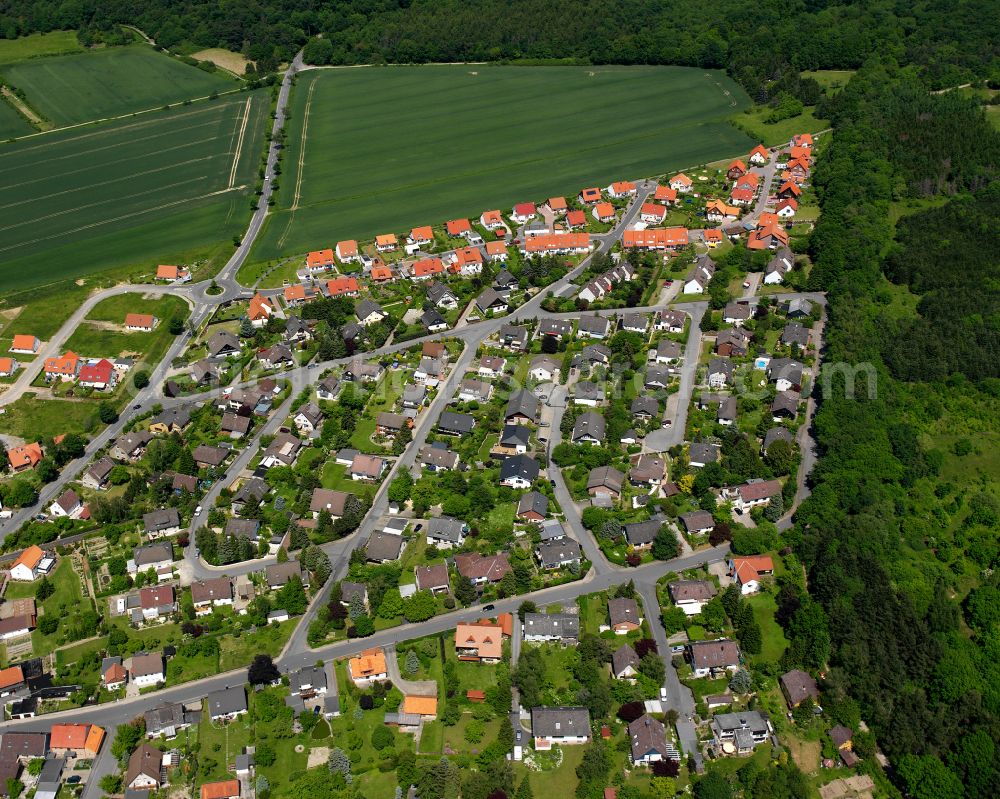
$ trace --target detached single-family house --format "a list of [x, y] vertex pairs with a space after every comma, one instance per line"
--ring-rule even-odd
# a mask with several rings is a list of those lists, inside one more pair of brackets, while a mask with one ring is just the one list
[[624, 644], [612, 653], [612, 664], [611, 662], [612, 674], [616, 679], [632, 681], [638, 673], [640, 659], [634, 648], [628, 644]]
[[592, 739], [589, 710], [584, 707], [536, 707], [531, 710], [531, 726], [535, 749], [541, 751], [547, 751], [555, 744], [562, 746], [586, 744]]
[[667, 759], [677, 750], [667, 744], [665, 725], [648, 714], [644, 715], [628, 724], [628, 735], [630, 746], [630, 757], [633, 764], [638, 765], [646, 765]]
[[426, 538], [428, 546], [434, 546], [445, 549], [462, 546], [469, 527], [460, 520], [446, 516], [430, 518], [427, 522], [426, 531]]
[[146, 687], [164, 682], [166, 681], [163, 655], [159, 653], [143, 653], [133, 655], [131, 659], [130, 676], [132, 683], [140, 687]]
[[500, 484], [517, 489], [528, 489], [538, 477], [540, 470], [538, 463], [530, 456], [523, 454], [513, 456], [505, 459], [501, 466], [500, 475]]
[[541, 542], [537, 547], [535, 553], [541, 568], [545, 570], [551, 570], [580, 565], [582, 557], [581, 548], [578, 542], [570, 538], [563, 537], [559, 539]]
[[608, 602], [608, 611], [610, 626], [616, 635], [623, 635], [638, 629], [642, 621], [636, 600], [628, 597], [612, 598]]
[[359, 687], [366, 688], [374, 682], [382, 682], [388, 680], [387, 664], [384, 650], [380, 648], [370, 648], [363, 651], [358, 655], [349, 659], [348, 664], [348, 672], [352, 681]]
[[683, 610], [689, 616], [700, 614], [703, 608], [715, 595], [714, 585], [705, 580], [691, 580], [683, 579], [671, 581], [668, 585], [668, 589], [675, 605]]
[[612, 466], [604, 466], [593, 469], [588, 476], [587, 487], [588, 494], [592, 497], [603, 497], [608, 499], [617, 500], [621, 495], [625, 479], [623, 474]]
[[172, 507], [157, 510], [143, 515], [143, 529], [147, 538], [153, 540], [180, 533], [180, 517], [177, 509]]
[[685, 513], [680, 515], [679, 519], [683, 526], [686, 533], [690, 535], [703, 535], [711, 532], [715, 525], [714, 519], [711, 513], [706, 510], [698, 510]]
[[815, 702], [818, 702], [820, 694], [816, 681], [810, 674], [798, 669], [794, 669], [782, 675], [779, 679], [779, 685], [789, 707], [794, 709], [809, 697]]
[[713, 677], [727, 673], [735, 673], [740, 665], [740, 651], [736, 642], [726, 639], [692, 642], [687, 645], [687, 655], [692, 667], [692, 676], [696, 678]]
[[207, 702], [209, 717], [212, 721], [230, 721], [248, 712], [247, 700], [245, 690], [242, 684], [212, 692], [207, 697]]
[[455, 636], [455, 644], [456, 654], [459, 660], [481, 663], [494, 664], [500, 662], [502, 657], [503, 629], [500, 625], [481, 623], [460, 623], [456, 625]]
[[728, 565], [730, 574], [744, 595], [754, 594], [760, 590], [762, 577], [773, 576], [774, 572], [773, 559], [769, 556], [747, 556], [731, 558]]

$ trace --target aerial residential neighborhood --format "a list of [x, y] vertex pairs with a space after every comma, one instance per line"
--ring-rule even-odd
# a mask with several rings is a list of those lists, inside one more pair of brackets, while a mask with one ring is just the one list
[[377, 3], [254, 2], [0, 3], [0, 183], [5, 187], [0, 262], [0, 796], [20, 799], [981, 799], [1000, 786], [995, 691], [1000, 517], [997, 265], [1000, 168], [1000, 14], [981, 0], [962, 4], [723, 4]]

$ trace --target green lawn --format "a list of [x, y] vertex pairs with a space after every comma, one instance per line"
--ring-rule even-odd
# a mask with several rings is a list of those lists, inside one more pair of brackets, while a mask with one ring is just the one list
[[78, 39], [75, 31], [66, 30], [40, 34], [34, 34], [14, 39], [0, 39], [0, 64], [7, 64], [18, 61], [45, 56], [58, 55], [81, 51], [83, 48]]
[[559, 768], [545, 771], [530, 771], [521, 763], [513, 763], [518, 786], [523, 776], [528, 776], [534, 797], [551, 797], [560, 799], [574, 795], [577, 784], [576, 769], [580, 764], [587, 747], [583, 746], [567, 746], [562, 748], [563, 759]]
[[[101, 125], [52, 133], [16, 142], [0, 149], [0, 187], [8, 198], [0, 235], [0, 283], [9, 291], [74, 279], [97, 271], [131, 266], [149, 278], [158, 263], [191, 263], [196, 259], [222, 260], [232, 254], [232, 236], [242, 233], [250, 208], [249, 198], [255, 186], [259, 155], [270, 107], [269, 95], [261, 90]], [[19, 69], [61, 60], [45, 59], [15, 66]], [[239, 155], [236, 171], [232, 172], [237, 151]], [[201, 70], [181, 66], [201, 76]], [[241, 143], [244, 116], [247, 124]]]
[[294, 631], [298, 620], [293, 618], [278, 625], [268, 625], [251, 634], [245, 634], [238, 637], [228, 635], [220, 638], [221, 650], [219, 669], [223, 672], [248, 665], [256, 654], [266, 653], [276, 657]]
[[[85, 320], [80, 324], [67, 341], [65, 347], [86, 357], [115, 357], [125, 354], [149, 365], [154, 365], [160, 361], [174, 337], [169, 333], [169, 321], [176, 316], [187, 317], [188, 305], [180, 297], [166, 296], [146, 300], [139, 294], [130, 294], [110, 298], [97, 304]], [[122, 327], [126, 313], [150, 313], [160, 321], [152, 332], [126, 332]], [[117, 329], [107, 329], [110, 322]], [[95, 326], [91, 321], [99, 322]]]
[[[723, 73], [674, 67], [523, 67], [450, 65], [359, 70], [318, 71], [300, 76], [294, 93], [285, 162], [287, 169], [280, 182], [278, 211], [268, 223], [251, 259], [261, 261], [330, 244], [342, 238], [364, 239], [386, 231], [399, 231], [495, 207], [506, 208], [521, 200], [576, 193], [581, 186], [654, 174], [747, 152], [753, 143], [724, 120], [749, 103], [745, 93]], [[399, 130], [406, 130], [406, 157], [399, 157]], [[518, 125], [506, 125], [512, 107], [517, 107]], [[304, 147], [306, 169], [300, 174], [295, 168]], [[489, 141], [488, 157], [484, 157], [483, 141]]]
[[748, 597], [748, 601], [752, 608], [756, 620], [761, 629], [763, 643], [760, 658], [773, 663], [778, 661], [788, 645], [783, 629], [775, 620], [777, 605], [774, 596], [762, 593]]
[[803, 78], [812, 78], [816, 80], [827, 94], [834, 94], [843, 89], [854, 74], [855, 70], [814, 70], [812, 71], [803, 71], [801, 74]]
[[[54, 617], [60, 620], [60, 628], [54, 633], [45, 637], [38, 628], [32, 632], [33, 656], [45, 656], [65, 641], [65, 629], [82, 610], [90, 610], [94, 607], [89, 599], [84, 600], [81, 584], [70, 559], [63, 557], [59, 562], [55, 570], [48, 578], [54, 587], [54, 593], [42, 603], [40, 617]], [[5, 596], [8, 600], [35, 596], [38, 581], [30, 583], [10, 582]]]
[[748, 135], [768, 146], [787, 144], [794, 134], [806, 132], [815, 133], [829, 127], [829, 121], [815, 117], [812, 108], [808, 107], [798, 116], [771, 124], [765, 123], [764, 120], [773, 110], [766, 106], [752, 108], [731, 118], [734, 124], [746, 131]]
[[198, 726], [198, 739], [200, 746], [198, 762], [199, 767], [198, 782], [207, 782], [234, 777], [226, 768], [252, 739], [252, 729], [246, 714], [227, 724], [219, 724], [209, 721], [208, 713], [203, 711], [203, 720]]
[[440, 754], [442, 750], [444, 735], [444, 727], [442, 721], [436, 720], [424, 724], [422, 731], [418, 750], [420, 754]]
[[23, 61], [3, 68], [1, 73], [7, 83], [23, 91], [32, 107], [57, 126], [69, 125], [141, 111], [238, 88], [239, 84], [223, 72], [211, 73], [185, 64], [179, 60], [156, 52], [145, 44]]
[[61, 433], [78, 432], [89, 433], [95, 430], [98, 424], [96, 403], [74, 402], [63, 400], [37, 400], [33, 392], [26, 392], [21, 398], [6, 407], [6, 413], [0, 416], [0, 433], [6, 433], [26, 439], [34, 440], [38, 436], [53, 436]]

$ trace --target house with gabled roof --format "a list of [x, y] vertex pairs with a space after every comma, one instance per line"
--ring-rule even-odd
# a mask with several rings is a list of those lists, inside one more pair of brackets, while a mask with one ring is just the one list
[[668, 585], [668, 589], [675, 605], [680, 608], [689, 616], [699, 614], [707, 603], [712, 600], [716, 593], [713, 585], [705, 580], [697, 580], [681, 579], [671, 581]]
[[731, 557], [728, 564], [729, 572], [740, 589], [743, 595], [753, 594], [760, 590], [762, 578], [774, 575], [774, 565], [771, 556], [759, 556]]
[[592, 738], [589, 710], [584, 707], [536, 707], [531, 710], [531, 726], [535, 749], [539, 751], [546, 751], [551, 749], [553, 745], [578, 745], [588, 743]]

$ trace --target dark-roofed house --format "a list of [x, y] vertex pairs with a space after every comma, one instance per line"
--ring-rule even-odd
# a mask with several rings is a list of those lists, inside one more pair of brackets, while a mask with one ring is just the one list
[[29, 759], [45, 757], [47, 749], [47, 734], [42, 732], [17, 732], [7, 731], [0, 738], [0, 759], [15, 759], [20, 758]]
[[460, 547], [464, 542], [468, 527], [465, 523], [452, 517], [443, 516], [430, 518], [427, 523], [426, 532], [427, 545], [447, 549], [454, 547]]
[[593, 497], [604, 497], [617, 500], [621, 495], [624, 482], [624, 475], [614, 467], [608, 466], [594, 468], [588, 476], [587, 486], [588, 494]]
[[214, 468], [220, 466], [233, 451], [230, 449], [205, 445], [198, 445], [192, 453], [196, 463], [199, 468]]
[[252, 502], [260, 502], [270, 491], [270, 487], [264, 480], [258, 477], [253, 477], [243, 482], [240, 487], [231, 499], [231, 504], [234, 511], [239, 512], [248, 504]]
[[516, 514], [518, 518], [536, 522], [541, 521], [547, 517], [549, 501], [548, 497], [536, 491], [531, 491], [521, 496], [517, 508]]
[[138, 460], [153, 437], [148, 431], [134, 431], [117, 439], [109, 451], [109, 456], [113, 459], [121, 462]]
[[394, 561], [398, 559], [402, 548], [402, 537], [380, 531], [374, 531], [369, 538], [365, 548], [366, 560], [377, 563], [385, 563]]
[[647, 367], [643, 386], [647, 389], [662, 389], [669, 385], [673, 380], [676, 371], [667, 366], [651, 365]]
[[133, 567], [128, 570], [133, 575], [139, 571], [147, 572], [150, 568], [158, 571], [171, 565], [173, 560], [172, 545], [168, 542], [159, 542], [136, 548], [133, 552], [133, 557], [131, 563]]
[[798, 407], [801, 397], [797, 392], [791, 391], [781, 391], [776, 394], [771, 406], [771, 410], [773, 421], [778, 422], [784, 420], [793, 420], [797, 417]]
[[158, 749], [144, 742], [129, 757], [125, 780], [125, 784], [128, 788], [151, 789], [158, 789], [161, 783], [161, 774], [164, 754]]
[[574, 404], [595, 407], [601, 404], [605, 401], [605, 393], [602, 387], [597, 383], [590, 381], [578, 381], [573, 388], [573, 400]]
[[667, 759], [669, 752], [666, 737], [666, 729], [663, 723], [646, 714], [629, 723], [628, 728], [628, 734], [630, 745], [630, 755], [632, 763], [636, 765], [653, 763]]
[[736, 754], [746, 754], [753, 751], [756, 746], [765, 742], [772, 733], [772, 728], [768, 717], [760, 712], [747, 710], [737, 713], [720, 713], [713, 717], [711, 727], [715, 741], [720, 745], [728, 743], [734, 745]]
[[466, 436], [471, 432], [475, 425], [475, 420], [473, 416], [466, 414], [462, 414], [449, 411], [443, 411], [438, 421], [437, 430], [442, 434], [458, 436]]
[[664, 459], [654, 455], [642, 454], [629, 471], [629, 480], [633, 485], [644, 486], [654, 488], [663, 482], [666, 472], [666, 465]]
[[648, 420], [659, 416], [660, 411], [658, 400], [651, 396], [646, 395], [636, 396], [632, 402], [630, 408], [631, 414], [636, 418]]
[[776, 391], [781, 392], [792, 390], [800, 390], [802, 384], [803, 370], [803, 364], [788, 358], [776, 358], [770, 360], [765, 371], [769, 381], [775, 383]]
[[626, 597], [619, 597], [608, 600], [608, 610], [610, 625], [613, 631], [618, 635], [623, 635], [640, 628], [642, 619], [635, 599]]
[[149, 539], [156, 539], [175, 534], [180, 531], [180, 519], [177, 509], [172, 507], [154, 511], [143, 515], [144, 532]]
[[221, 330], [213, 334], [209, 339], [207, 343], [207, 349], [212, 358], [224, 358], [230, 356], [239, 354], [241, 350], [241, 345], [237, 336], [229, 331]]
[[682, 609], [688, 615], [698, 615], [702, 609], [715, 595], [714, 585], [705, 580], [675, 580], [667, 584], [671, 597], [676, 606]]
[[786, 427], [772, 427], [767, 431], [763, 439], [762, 446], [762, 454], [766, 454], [771, 445], [777, 441], [784, 441], [792, 445], [794, 439], [792, 434]]
[[779, 682], [782, 692], [790, 708], [796, 708], [810, 696], [814, 701], [819, 701], [819, 691], [816, 682], [811, 675], [799, 669], [795, 669], [785, 673], [780, 677]]
[[305, 585], [306, 581], [302, 568], [297, 560], [290, 560], [284, 563], [278, 563], [270, 565], [265, 568], [265, 576], [268, 587], [272, 590], [278, 590], [294, 577], [299, 578]]
[[343, 606], [348, 607], [355, 596], [359, 598], [364, 607], [368, 608], [368, 597], [367, 586], [363, 583], [354, 582], [345, 580], [340, 583], [341, 596], [340, 601]]
[[226, 720], [232, 720], [243, 714], [248, 712], [246, 693], [243, 686], [239, 685], [212, 692], [207, 697], [208, 710], [211, 721]]
[[537, 419], [539, 407], [539, 401], [530, 391], [523, 389], [511, 394], [505, 412], [505, 420], [509, 423], [523, 424], [528, 423], [534, 423]]
[[530, 456], [524, 454], [515, 455], [504, 460], [500, 470], [500, 484], [517, 489], [528, 489], [538, 477], [540, 470], [538, 463]]
[[693, 642], [688, 645], [687, 650], [688, 658], [691, 664], [693, 677], [700, 678], [711, 676], [715, 677], [727, 672], [734, 673], [740, 667], [740, 651], [736, 642], [726, 639]]
[[738, 327], [743, 325], [746, 321], [752, 318], [754, 313], [754, 309], [749, 303], [743, 302], [731, 302], [726, 304], [723, 310], [723, 321], [728, 324], [732, 324]]
[[780, 340], [783, 345], [790, 346], [795, 345], [803, 349], [808, 346], [810, 338], [810, 329], [797, 322], [793, 322], [786, 325], [782, 333]]
[[586, 411], [577, 418], [573, 428], [571, 438], [573, 443], [579, 444], [583, 443], [595, 445], [603, 444], [605, 437], [605, 421], [602, 415], [594, 411]]
[[449, 450], [440, 446], [428, 445], [424, 445], [420, 450], [418, 454], [418, 463], [424, 468], [430, 471], [453, 470], [458, 467], [459, 457], [458, 453]]
[[720, 449], [719, 445], [709, 443], [697, 442], [692, 442], [689, 448], [689, 462], [690, 466], [697, 468], [703, 467], [710, 463], [714, 463], [718, 460]]
[[608, 335], [610, 328], [610, 321], [605, 317], [594, 315], [580, 317], [578, 324], [578, 333], [581, 337], [585, 337], [595, 339], [603, 339]]
[[164, 736], [167, 740], [176, 737], [177, 732], [190, 726], [199, 720], [200, 714], [187, 712], [181, 703], [164, 703], [145, 712], [144, 716], [146, 727], [146, 737], [153, 738]]
[[191, 416], [191, 411], [190, 407], [177, 407], [164, 410], [150, 421], [149, 426], [150, 432], [158, 434], [180, 433], [189, 424]]
[[650, 548], [654, 540], [662, 527], [663, 522], [659, 520], [648, 520], [641, 522], [629, 523], [623, 526], [623, 533], [626, 540], [631, 546], [637, 549], [646, 549]]
[[534, 613], [525, 613], [523, 624], [523, 641], [528, 642], [535, 642], [556, 641], [566, 643], [576, 643], [579, 639], [580, 628], [578, 615], [562, 613]]
[[715, 350], [716, 354], [726, 357], [732, 356], [739, 357], [743, 357], [747, 355], [750, 341], [750, 336], [746, 332], [739, 328], [730, 328], [719, 331], [716, 337], [716, 343]]
[[625, 644], [612, 653], [612, 674], [616, 679], [625, 680], [632, 680], [637, 674], [640, 660], [634, 648], [627, 644]]
[[710, 387], [717, 389], [722, 388], [733, 381], [734, 369], [732, 364], [727, 358], [714, 358], [709, 363], [707, 370], [707, 381]]
[[581, 547], [574, 539], [564, 537], [559, 539], [541, 542], [536, 549], [536, 555], [542, 569], [551, 570], [581, 564]]
[[228, 434], [230, 438], [235, 439], [241, 438], [247, 434], [250, 428], [251, 421], [249, 417], [241, 416], [233, 412], [227, 412], [223, 414], [220, 426], [221, 432]]
[[233, 605], [233, 589], [232, 580], [227, 576], [222, 576], [192, 583], [191, 596], [196, 615], [205, 615], [212, 612], [213, 607], [229, 606]]
[[416, 566], [415, 571], [415, 582], [418, 590], [428, 590], [435, 594], [445, 594], [450, 592], [450, 584], [447, 565], [442, 562], [428, 566]]
[[536, 707], [531, 710], [531, 725], [535, 749], [542, 751], [550, 750], [553, 745], [575, 745], [588, 743], [592, 738], [589, 711], [583, 707]]
[[320, 513], [325, 510], [330, 514], [331, 518], [336, 519], [344, 516], [348, 501], [353, 495], [346, 492], [328, 489], [317, 488], [313, 490], [310, 502], [310, 511], [314, 518], [318, 518]]
[[572, 331], [572, 322], [566, 320], [562, 320], [551, 318], [545, 318], [540, 320], [538, 330], [541, 335], [545, 335], [552, 336], [558, 339], [569, 335]]
[[501, 345], [509, 349], [524, 351], [527, 347], [530, 337], [529, 331], [526, 328], [513, 325], [505, 325], [500, 328], [498, 334]]
[[711, 532], [715, 525], [714, 519], [711, 513], [705, 510], [698, 510], [681, 514], [679, 518], [684, 528], [685, 532], [689, 534], [702, 535]]
[[110, 474], [115, 464], [109, 457], [102, 457], [88, 468], [81, 478], [81, 483], [85, 486], [94, 490], [104, 490], [107, 486]]
[[490, 583], [499, 583], [506, 575], [512, 571], [506, 552], [501, 552], [494, 555], [485, 556], [477, 553], [462, 553], [454, 556], [455, 566], [460, 575], [471, 581], [475, 586], [480, 587]]

